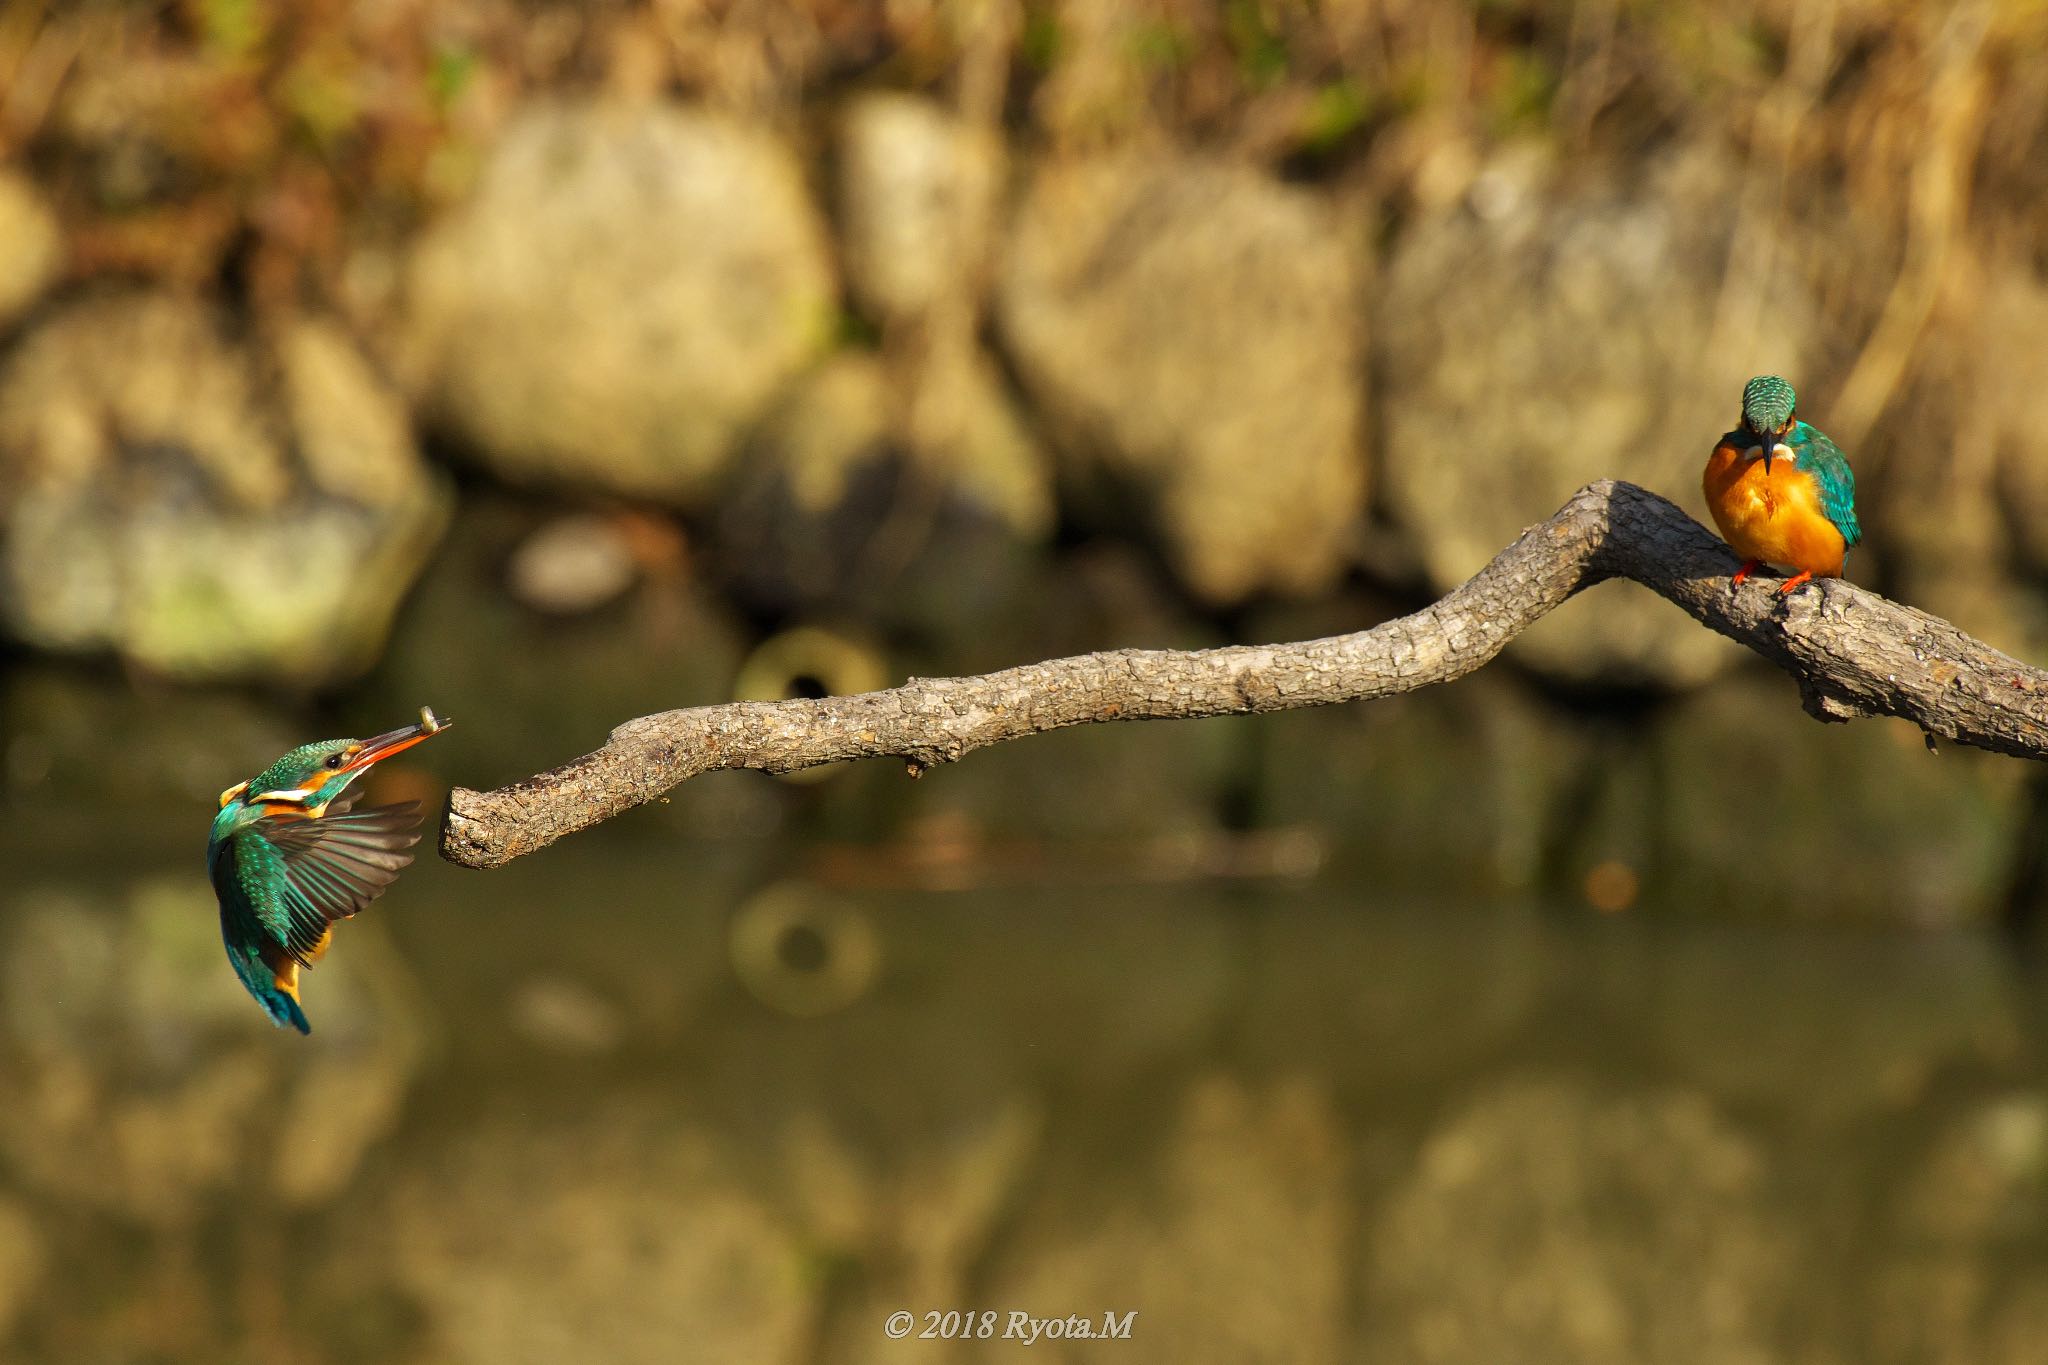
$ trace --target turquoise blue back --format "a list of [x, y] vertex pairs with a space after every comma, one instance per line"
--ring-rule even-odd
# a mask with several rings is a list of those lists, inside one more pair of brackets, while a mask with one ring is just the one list
[[1854, 507], [1855, 479], [1847, 458], [1826, 435], [1804, 421], [1799, 421], [1785, 441], [1796, 453], [1795, 467], [1814, 479], [1824, 513], [1841, 533], [1847, 546], [1854, 547], [1862, 541], [1860, 526]]
[[[209, 841], [208, 869], [221, 909], [221, 930], [228, 958], [239, 980], [276, 1024], [291, 1026], [303, 1034], [310, 1032], [310, 1024], [298, 1002], [275, 986], [275, 974], [263, 958], [260, 945], [267, 932], [259, 927], [267, 917], [259, 913], [245, 888], [245, 871], [240, 865], [238, 849], [252, 842], [246, 838]], [[276, 853], [265, 845], [263, 849], [275, 858]]]

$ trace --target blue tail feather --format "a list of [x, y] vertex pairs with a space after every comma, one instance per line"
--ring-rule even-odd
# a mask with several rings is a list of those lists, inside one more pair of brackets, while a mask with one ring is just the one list
[[310, 1024], [299, 1003], [293, 997], [276, 987], [273, 973], [255, 947], [226, 941], [227, 954], [239, 980], [279, 1027], [292, 1027], [302, 1034], [310, 1034]]

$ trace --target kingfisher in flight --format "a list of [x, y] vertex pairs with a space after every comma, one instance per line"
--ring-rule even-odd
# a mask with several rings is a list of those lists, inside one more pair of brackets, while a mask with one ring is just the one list
[[1793, 570], [1778, 591], [1787, 595], [1815, 577], [1840, 578], [1848, 550], [1862, 541], [1854, 504], [1854, 476], [1846, 457], [1827, 436], [1797, 417], [1794, 388], [1777, 375], [1752, 378], [1744, 388], [1740, 424], [1720, 438], [1706, 465], [1702, 483], [1707, 505], [1725, 540], [1745, 561], [1732, 580], [1738, 587], [1765, 562]]
[[451, 725], [423, 706], [418, 723], [371, 738], [319, 741], [291, 750], [255, 776], [223, 791], [208, 843], [208, 872], [219, 903], [223, 941], [236, 976], [277, 1025], [311, 1032], [299, 999], [299, 971], [318, 961], [330, 944], [334, 922], [354, 915], [380, 894], [410, 862], [422, 814], [418, 801], [355, 810], [359, 793], [350, 786], [377, 764]]

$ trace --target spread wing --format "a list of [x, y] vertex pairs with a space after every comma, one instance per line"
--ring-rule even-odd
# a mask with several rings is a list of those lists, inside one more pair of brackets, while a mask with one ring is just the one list
[[1809, 439], [1800, 446], [1797, 467], [1814, 477], [1821, 500], [1823, 512], [1842, 534], [1847, 545], [1853, 547], [1861, 543], [1861, 531], [1854, 507], [1855, 480], [1847, 458], [1825, 434], [1808, 427]]
[[352, 916], [378, 896], [413, 859], [409, 849], [417, 842], [422, 810], [416, 801], [358, 811], [330, 806], [326, 816], [307, 819], [265, 820], [253, 829], [272, 858], [278, 893], [273, 911], [262, 916], [269, 931], [301, 964], [310, 963], [324, 950], [331, 922]]

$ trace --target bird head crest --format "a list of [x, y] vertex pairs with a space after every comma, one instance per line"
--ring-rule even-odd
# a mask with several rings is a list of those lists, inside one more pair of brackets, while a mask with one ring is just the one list
[[1796, 396], [1791, 385], [1780, 377], [1767, 375], [1751, 379], [1745, 386], [1743, 393], [1742, 422], [1745, 429], [1759, 436], [1779, 437], [1792, 426], [1796, 404]]

